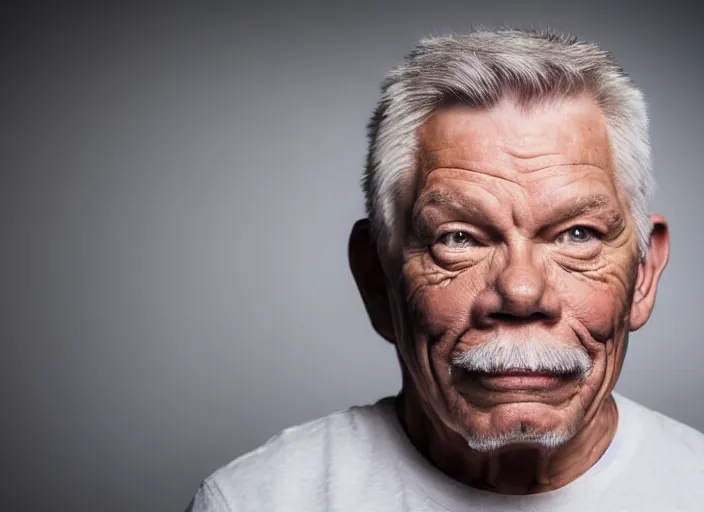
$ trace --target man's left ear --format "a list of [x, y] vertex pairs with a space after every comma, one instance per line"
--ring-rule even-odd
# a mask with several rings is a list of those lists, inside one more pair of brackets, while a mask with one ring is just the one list
[[350, 267], [373, 327], [379, 335], [391, 343], [396, 342], [386, 281], [382, 265], [377, 252], [377, 246], [371, 235], [370, 222], [366, 219], [361, 219], [354, 224], [350, 237], [348, 251]]
[[660, 277], [667, 263], [669, 256], [670, 244], [668, 227], [664, 218], [658, 215], [651, 215], [652, 229], [647, 254], [639, 263], [633, 300], [630, 316], [630, 330], [634, 331], [642, 327], [648, 320], [652, 312], [655, 301], [657, 286]]

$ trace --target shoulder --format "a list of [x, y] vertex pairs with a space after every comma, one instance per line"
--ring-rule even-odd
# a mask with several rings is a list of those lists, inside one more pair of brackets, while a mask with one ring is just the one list
[[633, 417], [634, 421], [638, 422], [642, 443], [655, 449], [669, 452], [672, 456], [676, 456], [704, 467], [704, 433], [663, 414], [631, 400], [620, 395], [615, 395], [619, 410]]
[[699, 431], [672, 418], [638, 403], [623, 396], [614, 394], [619, 410], [624, 410], [637, 419], [641, 426], [643, 435], [650, 440], [665, 444], [670, 448], [679, 448], [700, 456], [704, 453], [704, 434]]
[[265, 503], [268, 509], [276, 509], [276, 503], [287, 504], [290, 510], [308, 506], [325, 505], [314, 500], [325, 500], [326, 486], [330, 485], [331, 477], [338, 480], [346, 473], [363, 474], [366, 466], [372, 461], [371, 452], [378, 448], [377, 432], [388, 418], [389, 411], [392, 407], [393, 399], [389, 398], [367, 406], [356, 406], [304, 424], [285, 429], [258, 448], [237, 458], [216, 471], [205, 480], [199, 492], [206, 494], [209, 501], [222, 503], [221, 508], [204, 508], [203, 510], [228, 510], [232, 509], [243, 510], [260, 510]]
[[700, 510], [700, 504], [704, 497], [704, 434], [680, 422], [619, 395], [614, 394], [619, 410], [619, 431], [616, 436], [620, 440], [611, 452], [616, 462], [612, 464], [611, 485], [615, 490], [611, 499], [629, 498], [629, 506], [639, 510]]

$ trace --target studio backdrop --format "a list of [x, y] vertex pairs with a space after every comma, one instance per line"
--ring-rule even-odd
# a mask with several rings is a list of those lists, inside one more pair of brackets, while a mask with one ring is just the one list
[[0, 6], [0, 282], [2, 510], [141, 511], [183, 510], [202, 479], [219, 466], [258, 445], [283, 428], [399, 391], [400, 376], [393, 347], [373, 333], [347, 266], [346, 251], [350, 227], [364, 212], [360, 182], [366, 148], [366, 126], [385, 74], [423, 36], [465, 31], [476, 25], [550, 26], [598, 43], [614, 54], [646, 94], [651, 116], [654, 169], [658, 184], [654, 209], [671, 222], [672, 251], [651, 321], [631, 338], [619, 392], [704, 431], [702, 318], [704, 186], [701, 152], [704, 131], [702, 13], [695, 2], [504, 1], [278, 2], [3, 2]]

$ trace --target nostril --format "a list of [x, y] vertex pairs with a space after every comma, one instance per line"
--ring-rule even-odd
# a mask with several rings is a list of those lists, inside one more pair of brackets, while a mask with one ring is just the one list
[[534, 312], [526, 316], [498, 312], [496, 313], [492, 313], [488, 315], [491, 320], [498, 323], [514, 323], [512, 324], [520, 323], [543, 322], [549, 320], [549, 316], [542, 312]]

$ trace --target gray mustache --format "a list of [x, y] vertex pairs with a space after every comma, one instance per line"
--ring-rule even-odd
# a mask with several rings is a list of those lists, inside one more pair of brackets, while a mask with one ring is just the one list
[[590, 373], [592, 366], [592, 362], [585, 348], [581, 346], [573, 347], [566, 347], [539, 339], [520, 340], [501, 338], [495, 338], [493, 340], [454, 356], [452, 360], [453, 366], [474, 372], [497, 373], [512, 371], [546, 372], [556, 374], [578, 374], [584, 377]]

